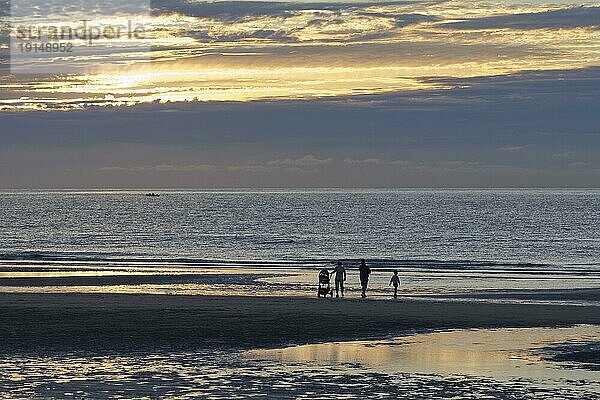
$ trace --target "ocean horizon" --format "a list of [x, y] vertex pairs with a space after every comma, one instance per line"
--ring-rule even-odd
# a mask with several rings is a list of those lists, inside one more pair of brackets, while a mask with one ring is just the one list
[[189, 190], [151, 189], [161, 197], [146, 197], [147, 189], [139, 190], [0, 190], [0, 235], [5, 238], [0, 244], [0, 259], [53, 258], [80, 260], [110, 259], [225, 260], [285, 261], [308, 262], [366, 258], [385, 261], [407, 261], [407, 265], [432, 264], [437, 261], [446, 266], [465, 266], [485, 262], [502, 266], [550, 265], [557, 266], [597, 266], [600, 249], [600, 236], [596, 228], [600, 223], [600, 189], [239, 189]]

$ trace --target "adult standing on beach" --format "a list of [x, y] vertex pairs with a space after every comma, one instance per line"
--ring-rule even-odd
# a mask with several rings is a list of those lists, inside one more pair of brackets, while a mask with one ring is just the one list
[[368, 284], [369, 276], [371, 272], [371, 270], [366, 264], [365, 260], [361, 258], [361, 262], [359, 267], [360, 277], [360, 281], [362, 290], [361, 297], [364, 298], [366, 297], [366, 292]]
[[331, 274], [335, 274], [335, 285], [336, 297], [339, 297], [339, 292], [341, 288], [341, 296], [344, 297], [344, 282], [346, 279], [346, 271], [341, 261], [338, 261], [336, 266]]

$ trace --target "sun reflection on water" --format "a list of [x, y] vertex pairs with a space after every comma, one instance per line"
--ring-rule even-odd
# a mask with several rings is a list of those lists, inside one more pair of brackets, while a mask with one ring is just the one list
[[[597, 372], [579, 369], [563, 369], [550, 362], [544, 361], [534, 350], [551, 344], [565, 342], [574, 343], [600, 340], [600, 327], [592, 325], [581, 325], [568, 328], [514, 328], [450, 331], [419, 334], [387, 340], [323, 343], [289, 347], [281, 349], [252, 350], [245, 353], [249, 359], [266, 359], [290, 362], [338, 364], [357, 363], [379, 371], [390, 373], [394, 372], [456, 374], [490, 377], [496, 379], [507, 379], [524, 378], [551, 381], [553, 385], [559, 380], [564, 385], [574, 378], [593, 381], [598, 377]], [[595, 386], [600, 390], [600, 383], [596, 382]]]
[[[450, 393], [459, 398], [571, 399], [593, 398], [598, 392], [597, 372], [558, 368], [554, 365], [543, 365], [527, 350], [525, 354], [518, 352], [556, 340], [598, 340], [600, 333], [596, 327], [578, 326], [572, 328], [550, 329], [519, 329], [442, 332], [424, 335], [416, 335], [396, 340], [314, 345], [315, 351], [304, 350], [287, 353], [287, 357], [274, 357], [275, 352], [289, 352], [289, 349], [245, 352], [222, 349], [200, 349], [190, 352], [162, 351], [150, 352], [100, 353], [16, 354], [0, 356], [0, 385], [3, 389], [0, 398], [63, 398], [67, 397], [118, 398], [199, 398], [229, 399], [259, 397], [282, 398], [329, 398], [333, 392], [341, 399], [387, 399], [444, 398]], [[485, 369], [491, 365], [506, 369], [520, 360], [524, 360], [517, 379], [492, 379], [485, 377]], [[483, 366], [483, 370], [475, 370], [473, 375], [462, 375], [459, 371], [469, 371], [477, 366]], [[429, 369], [423, 373], [413, 366], [424, 364]], [[541, 376], [527, 375], [527, 371], [545, 371]], [[487, 344], [491, 350], [486, 353], [481, 350]], [[512, 354], [518, 358], [509, 362]]]

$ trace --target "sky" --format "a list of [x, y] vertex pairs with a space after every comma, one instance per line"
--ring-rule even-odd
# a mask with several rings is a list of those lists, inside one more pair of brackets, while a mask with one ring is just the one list
[[0, 46], [4, 74], [0, 73], [0, 188], [164, 188], [263, 187], [600, 187], [600, 7], [595, 3], [556, 1], [512, 1], [232, 2], [157, 0], [149, 4], [128, 2], [115, 12], [96, 7], [93, 16], [82, 6], [46, 0], [46, 14], [30, 15], [29, 0], [14, 0], [11, 18], [12, 27], [57, 25], [67, 13], [74, 28], [84, 19], [103, 27], [132, 22], [144, 30], [143, 38], [98, 38], [94, 44], [73, 40], [74, 54], [22, 54], [6, 43]]

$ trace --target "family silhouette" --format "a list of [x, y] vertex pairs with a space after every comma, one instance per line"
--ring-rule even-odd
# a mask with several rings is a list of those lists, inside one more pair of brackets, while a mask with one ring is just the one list
[[[319, 278], [318, 297], [333, 297], [334, 290], [331, 286], [331, 277], [334, 276], [333, 282], [334, 282], [335, 293], [336, 297], [344, 297], [344, 293], [345, 283], [347, 279], [347, 274], [346, 269], [341, 261], [337, 261], [334, 268], [331, 272], [327, 268], [323, 268], [319, 273]], [[361, 287], [361, 297], [366, 299], [369, 280], [372, 270], [366, 263], [366, 259], [361, 259], [358, 269], [359, 271], [359, 279]], [[398, 275], [398, 271], [394, 270], [388, 286], [393, 286], [394, 292], [393, 296], [395, 300], [398, 295], [398, 288], [400, 284], [400, 279]]]

